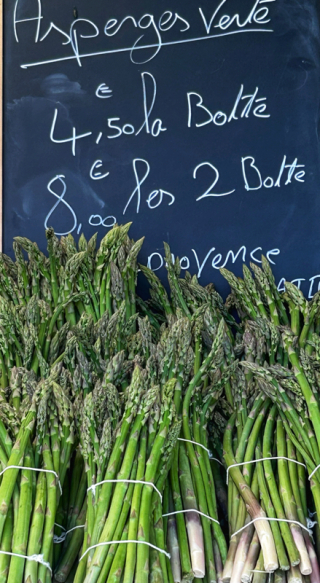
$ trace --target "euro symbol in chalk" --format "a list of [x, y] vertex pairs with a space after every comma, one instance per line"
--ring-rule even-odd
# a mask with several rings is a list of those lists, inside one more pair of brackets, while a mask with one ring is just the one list
[[101, 83], [103, 84], [100, 84], [95, 93], [98, 98], [104, 99], [112, 97], [112, 91], [105, 83]]

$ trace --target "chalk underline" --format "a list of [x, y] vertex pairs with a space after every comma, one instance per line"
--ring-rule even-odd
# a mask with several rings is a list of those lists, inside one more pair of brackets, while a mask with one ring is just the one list
[[181, 44], [206, 40], [242, 33], [255, 32], [263, 32], [270, 33], [275, 32], [271, 29], [245, 29], [243, 30], [238, 30], [195, 38], [164, 42], [160, 44], [154, 44], [121, 48], [97, 52], [76, 55], [76, 54], [64, 57], [20, 65], [21, 68], [26, 69], [32, 67], [55, 63], [70, 60], [80, 60], [86, 58], [111, 54], [124, 52], [128, 52], [153, 48], [157, 48], [165, 46]]

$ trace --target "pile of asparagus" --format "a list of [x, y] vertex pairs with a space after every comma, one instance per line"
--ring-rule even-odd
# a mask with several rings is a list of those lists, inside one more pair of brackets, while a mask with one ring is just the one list
[[[153, 287], [151, 301], [146, 303], [136, 296], [137, 256], [143, 240], [135, 243], [128, 238], [129, 224], [109, 231], [96, 251], [96, 237], [87, 242], [81, 237], [77, 246], [71, 236], [58, 240], [51, 229], [47, 232], [48, 258], [41, 253], [36, 245], [24, 238], [15, 238], [15, 262], [3, 254], [0, 259], [0, 309], [1, 417], [5, 421], [1, 438], [3, 474], [0, 493], [5, 492], [3, 518], [11, 529], [1, 541], [2, 579], [7, 582], [12, 563], [17, 562], [20, 573], [14, 575], [14, 581], [88, 581], [121, 580], [122, 574], [129, 580], [190, 580], [209, 571], [211, 580], [221, 571], [227, 552], [225, 537], [219, 524], [212, 469], [206, 451], [208, 437], [205, 425], [231, 373], [231, 368], [224, 371], [221, 361], [221, 346], [227, 329], [221, 318], [220, 309], [224, 311], [223, 302], [214, 290], [204, 291], [194, 279], [189, 281], [187, 302], [180, 297], [184, 310], [172, 299], [152, 273], [145, 269]], [[24, 491], [25, 473], [29, 480], [29, 504], [20, 508], [15, 496]], [[15, 536], [16, 526], [23, 523], [23, 541]], [[190, 441], [177, 443], [180, 434]], [[24, 435], [23, 450], [20, 441], [20, 433]], [[138, 540], [125, 546], [124, 540]]]
[[237, 278], [225, 269], [221, 270], [233, 289], [227, 303], [236, 307], [241, 318], [243, 330], [241, 367], [243, 406], [233, 413], [224, 434], [224, 457], [228, 470], [229, 481], [228, 490], [230, 544], [222, 580], [250, 581], [253, 572], [255, 581], [266, 581], [268, 574], [259, 571], [275, 571], [274, 580], [294, 582], [307, 581], [315, 582], [320, 580], [319, 561], [319, 528], [317, 520], [311, 521], [310, 516], [319, 516], [319, 444], [320, 413], [319, 404], [319, 353], [320, 293], [308, 303], [296, 286], [287, 282], [285, 294], [278, 293], [270, 267], [266, 259], [262, 256], [262, 267], [250, 264], [255, 278], [247, 267], [243, 267], [243, 279]]
[[187, 271], [182, 279], [179, 260], [173, 261], [169, 247], [165, 245], [169, 291], [146, 266], [138, 266], [150, 287], [150, 300], [144, 301], [137, 294], [138, 254], [143, 242], [129, 239], [129, 224], [112, 228], [96, 250], [96, 236], [87, 242], [82, 235], [77, 244], [71, 236], [58, 239], [51, 228], [47, 231], [48, 257], [41, 253], [36, 244], [18, 236], [14, 243], [15, 261], [0, 254], [0, 582], [118, 583], [259, 582], [319, 582], [320, 535], [316, 517], [320, 509], [320, 406], [320, 293], [308, 302], [294, 285], [287, 284], [285, 294], [279, 294], [267, 259], [244, 270], [243, 280], [222, 269], [232, 291], [225, 303], [212, 285], [202, 287]]

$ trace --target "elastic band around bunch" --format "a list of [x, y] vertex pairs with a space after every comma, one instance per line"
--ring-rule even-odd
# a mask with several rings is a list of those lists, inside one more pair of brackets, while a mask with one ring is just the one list
[[311, 530], [304, 525], [297, 521], [293, 520], [283, 519], [264, 517], [256, 517], [234, 533], [232, 534], [230, 538], [232, 538], [243, 531], [244, 530], [249, 526], [257, 521], [265, 520], [269, 522], [269, 521], [280, 522], [285, 522], [291, 524], [295, 524], [306, 531], [311, 535], [313, 534]]
[[308, 478], [310, 481], [312, 477], [317, 471], [320, 467], [320, 463], [311, 473]]
[[150, 486], [157, 492], [160, 498], [160, 499], [162, 503], [162, 495], [161, 493], [155, 485], [154, 483], [140, 480], [120, 479], [110, 479], [108, 480], [104, 480], [88, 487], [87, 491], [88, 493], [91, 489], [92, 490], [94, 495], [95, 495], [95, 491], [97, 487], [105, 483], [127, 483], [140, 484]]
[[184, 510], [181, 510], [172, 512], [165, 514], [162, 515], [162, 517], [167, 517], [172, 516], [178, 514], [191, 513], [195, 513], [208, 519], [220, 525], [219, 521], [200, 511], [193, 509], [188, 509]]
[[4, 474], [7, 470], [12, 469], [17, 469], [33, 471], [53, 474], [57, 479], [61, 495], [62, 495], [62, 488], [58, 474], [53, 470], [49, 470], [40, 468], [27, 467], [23, 466], [11, 465], [5, 468], [0, 472], [0, 476]]
[[64, 531], [60, 536], [54, 535], [53, 539], [53, 543], [55, 544], [59, 544], [63, 542], [66, 538], [68, 534], [77, 529], [80, 529], [86, 527], [83, 525], [79, 525], [74, 527], [69, 530], [66, 531], [61, 525], [55, 523], [55, 527], [56, 526], [60, 528]]
[[209, 459], [211, 459], [218, 462], [219, 464], [223, 466], [223, 465], [219, 459], [213, 457], [213, 455], [211, 451], [202, 444], [195, 441], [182, 438], [178, 438], [178, 441], [181, 441], [191, 443], [198, 446], [203, 449], [208, 453]]
[[79, 562], [86, 556], [89, 551], [98, 547], [115, 544], [131, 544], [129, 543], [138, 544], [142, 544], [146, 545], [163, 554], [168, 558], [170, 559], [171, 555], [162, 549], [146, 541], [128, 540], [121, 540], [119, 541], [115, 541], [105, 542], [99, 543], [88, 548], [79, 559]]
[[7, 551], [0, 550], [0, 554], [2, 554], [20, 558], [23, 559], [33, 561], [43, 565], [48, 568], [48, 569], [52, 575], [52, 570], [51, 566], [48, 562], [44, 561], [44, 557], [43, 554], [24, 555], [20, 554], [14, 553]]
[[311, 530], [317, 523], [318, 525], [318, 521], [311, 519], [318, 513], [316, 512], [311, 512], [309, 509], [308, 511], [308, 516], [306, 520], [307, 522], [307, 527]]
[[[289, 458], [282, 456], [273, 456], [275, 457], [262, 458], [254, 460], [246, 461], [233, 464], [227, 467], [226, 482], [227, 486], [228, 484], [229, 473], [229, 469], [233, 467], [237, 467], [245, 465], [257, 463], [258, 462], [276, 460], [284, 460], [295, 463], [298, 465], [303, 466], [306, 470], [307, 468], [305, 464], [294, 459]], [[310, 480], [310, 475], [309, 478]]]

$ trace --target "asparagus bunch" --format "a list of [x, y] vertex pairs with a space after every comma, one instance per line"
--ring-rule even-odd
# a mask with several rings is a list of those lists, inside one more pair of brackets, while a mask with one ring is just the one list
[[[85, 533], [81, 556], [74, 581], [112, 581], [119, 580], [149, 581], [149, 574], [158, 570], [168, 580], [165, 550], [161, 498], [173, 450], [179, 433], [180, 425], [176, 420], [173, 402], [174, 379], [161, 387], [157, 383], [155, 356], [149, 356], [146, 369], [136, 364], [132, 372], [131, 381], [122, 395], [121, 402], [114, 386], [104, 382], [85, 397], [81, 418], [81, 449], [85, 462], [88, 487], [88, 504]], [[159, 550], [150, 551], [149, 542]], [[157, 521], [151, 518], [157, 514]], [[100, 436], [98, 429], [103, 426]]]
[[[221, 527], [215, 485], [216, 480], [221, 493], [221, 476], [215, 462], [209, 460], [212, 456], [209, 446], [207, 426], [219, 401], [227, 405], [223, 390], [228, 387], [235, 360], [232, 346], [233, 338], [228, 326], [236, 325], [234, 320], [224, 307], [222, 299], [212, 287], [202, 288], [196, 278], [187, 273], [184, 279], [180, 279], [180, 266], [178, 258], [173, 265], [170, 249], [165, 245], [168, 275], [171, 294], [170, 299], [158, 278], [147, 268], [140, 266], [150, 283], [152, 300], [148, 305], [155, 310], [162, 310], [167, 318], [169, 329], [164, 343], [166, 347], [163, 371], [164, 380], [175, 377], [177, 381], [174, 400], [177, 413], [182, 419], [181, 437], [174, 453], [167, 493], [166, 506], [170, 508], [168, 526], [168, 542], [172, 557], [172, 571], [175, 582], [204, 578], [211, 582], [220, 577], [227, 554], [227, 546], [224, 533]], [[222, 507], [225, 498], [222, 494]]]
[[61, 368], [58, 364], [51, 372], [48, 378], [37, 383], [34, 373], [21, 368], [13, 368], [11, 372], [11, 383], [6, 393], [1, 392], [0, 407], [0, 450], [2, 473], [0, 488], [1, 509], [0, 518], [0, 579], [3, 583], [44, 582], [50, 581], [53, 570], [53, 534], [57, 511], [74, 443], [74, 419], [72, 405], [68, 395], [61, 382]]
[[[221, 270], [233, 289], [228, 304], [236, 307], [243, 322], [243, 359], [240, 364], [247, 394], [253, 398], [250, 413], [239, 431], [239, 412], [232, 415], [224, 437], [224, 456], [229, 469], [229, 521], [231, 538], [228, 556], [224, 571], [224, 580], [251, 580], [254, 572], [254, 579], [265, 580], [266, 574], [257, 571], [275, 571], [278, 565], [283, 580], [316, 581], [320, 578], [318, 559], [308, 521], [308, 506], [319, 510], [317, 473], [308, 478], [319, 462], [319, 447], [317, 432], [319, 414], [317, 374], [315, 365], [317, 338], [314, 332], [319, 316], [319, 293], [308, 303], [299, 290], [291, 284], [286, 284], [286, 293], [281, 295], [277, 290], [270, 267], [266, 259], [262, 257], [262, 269], [252, 263], [255, 278], [245, 265], [243, 281], [226, 270]], [[272, 567], [268, 562], [269, 544], [263, 549], [263, 539], [259, 532], [258, 523], [263, 524], [265, 515], [269, 520], [272, 543], [276, 551], [276, 564]], [[248, 491], [255, 509], [251, 508]], [[234, 491], [240, 492], [234, 497]]]
[[[14, 246], [16, 262], [2, 254], [0, 258], [0, 356], [3, 415], [12, 406], [18, 430], [22, 423], [23, 416], [30, 406], [29, 400], [36, 391], [37, 380], [42, 379], [43, 395], [33, 406], [37, 420], [38, 406], [44, 417], [47, 403], [49, 417], [41, 423], [33, 422], [32, 436], [39, 430], [41, 435], [36, 449], [35, 468], [44, 470], [51, 454], [57, 476], [60, 462], [62, 474], [55, 506], [50, 512], [53, 520], [48, 541], [51, 571], [66, 565], [66, 578], [71, 576], [68, 557], [71, 539], [74, 562], [78, 557], [73, 547], [82, 544], [83, 528], [74, 531], [76, 542], [70, 534], [63, 545], [52, 546], [53, 531], [59, 534], [77, 526], [84, 526], [87, 502], [86, 490], [87, 482], [82, 454], [73, 441], [64, 427], [60, 429], [60, 422], [65, 424], [64, 394], [73, 410], [69, 415], [72, 428], [80, 416], [74, 413], [79, 410], [80, 404], [93, 390], [97, 382], [108, 379], [115, 384], [119, 393], [125, 389], [130, 364], [124, 358], [130, 352], [129, 361], [139, 353], [130, 343], [135, 330], [136, 312], [135, 304], [136, 300], [135, 289], [137, 273], [136, 259], [143, 240], [135, 243], [128, 238], [129, 225], [114, 228], [107, 234], [96, 252], [96, 235], [88, 242], [81, 236], [77, 247], [71, 236], [58, 240], [51, 229], [47, 230], [48, 248], [48, 259], [41, 253], [36, 244], [25, 238], [17, 237]], [[52, 443], [47, 444], [47, 432], [52, 435], [53, 451], [44, 457], [44, 452]], [[33, 581], [36, 576], [37, 563], [27, 563]], [[39, 473], [39, 487], [44, 495], [44, 474]], [[28, 524], [25, 518], [24, 523], [26, 541], [28, 541]], [[56, 406], [50, 394], [50, 390], [61, 404]], [[14, 470], [7, 470], [2, 480], [13, 474]], [[13, 439], [4, 435], [4, 441], [9, 440], [11, 448]], [[60, 488], [64, 486], [66, 474], [67, 480], [61, 497]], [[7, 460], [4, 456], [2, 464], [5, 469]], [[70, 497], [68, 479], [72, 484]], [[6, 546], [12, 550], [12, 540]], [[34, 484], [33, 498], [37, 495]], [[24, 462], [23, 454], [18, 465]], [[20, 485], [20, 473], [16, 478]], [[9, 557], [3, 555], [5, 563]], [[25, 260], [24, 251], [29, 257]], [[11, 450], [5, 453], [8, 458]], [[59, 396], [58, 385], [62, 391]]]

